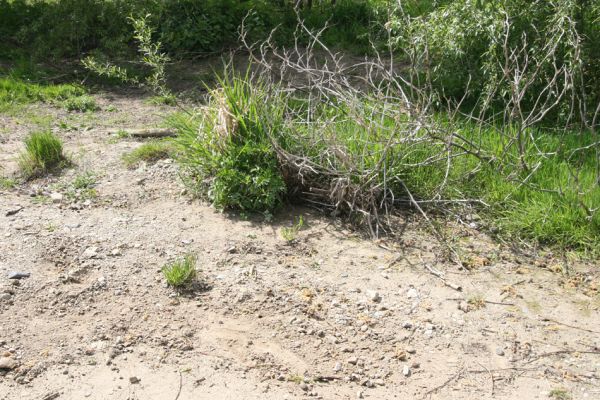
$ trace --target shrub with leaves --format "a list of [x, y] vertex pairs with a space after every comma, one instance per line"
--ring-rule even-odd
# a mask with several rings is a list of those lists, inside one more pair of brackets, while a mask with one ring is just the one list
[[[471, 102], [495, 102], [500, 108], [517, 100], [529, 108], [538, 106], [544, 99], [547, 81], [552, 80], [556, 70], [570, 75], [558, 89], [568, 91], [568, 95], [553, 94], [564, 106], [555, 108], [550, 116], [571, 118], [565, 110], [573, 102], [582, 104], [583, 119], [593, 117], [600, 98], [600, 64], [599, 60], [600, 48], [600, 8], [581, 0], [511, 0], [507, 1], [487, 0], [458, 0], [449, 2], [443, 1], [423, 14], [411, 15], [400, 7], [388, 22], [393, 44], [399, 52], [416, 64], [421, 71], [418, 84], [428, 83], [442, 96], [448, 96], [456, 99], [466, 95]], [[519, 83], [515, 81], [510, 63], [518, 65]], [[531, 88], [522, 96], [514, 97], [515, 88]]]

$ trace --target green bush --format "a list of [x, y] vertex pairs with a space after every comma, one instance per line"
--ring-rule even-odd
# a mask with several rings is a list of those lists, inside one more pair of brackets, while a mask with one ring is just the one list
[[20, 155], [19, 162], [20, 168], [26, 179], [29, 179], [38, 176], [55, 169], [65, 166], [69, 162], [63, 152], [63, 145], [61, 140], [49, 131], [43, 132], [35, 132], [29, 135], [25, 140], [25, 152]]
[[[549, 116], [556, 118], [563, 117], [570, 102], [586, 101], [588, 115], [594, 112], [600, 99], [600, 7], [578, 0], [535, 1], [523, 0], [458, 0], [438, 2], [435, 6], [421, 10], [422, 14], [412, 15], [400, 11], [394, 14], [389, 25], [392, 29], [393, 44], [400, 52], [413, 57], [422, 71], [421, 80], [430, 79], [433, 87], [440, 95], [458, 99], [467, 94], [468, 104], [474, 104], [490, 93], [499, 110], [513, 101], [511, 83], [515, 79], [506, 75], [507, 63], [518, 63], [523, 86], [531, 78], [527, 85], [531, 88], [520, 101], [524, 106], [525, 111], [538, 105], [538, 97], [555, 72], [553, 63], [573, 74], [573, 81], [562, 83], [570, 90], [563, 100], [564, 106], [555, 108]], [[553, 55], [547, 55], [554, 48]], [[512, 61], [505, 60], [512, 57]]]

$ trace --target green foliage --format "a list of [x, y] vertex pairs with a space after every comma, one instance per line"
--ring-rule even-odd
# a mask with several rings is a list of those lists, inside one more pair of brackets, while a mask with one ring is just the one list
[[154, 30], [148, 21], [151, 17], [150, 14], [139, 18], [130, 17], [129, 19], [134, 29], [134, 37], [138, 43], [138, 51], [140, 55], [140, 62], [149, 72], [142, 79], [126, 69], [112, 64], [108, 62], [102, 63], [92, 56], [88, 56], [82, 60], [82, 64], [89, 70], [103, 77], [120, 80], [125, 83], [148, 87], [156, 96], [153, 98], [156, 103], [161, 102], [164, 104], [175, 105], [177, 100], [174, 94], [167, 87], [165, 70], [166, 64], [171, 60], [165, 53], [161, 52], [161, 43], [151, 40]]
[[67, 99], [63, 102], [65, 109], [69, 111], [88, 112], [96, 111], [99, 108], [96, 103], [93, 97], [86, 95], [81, 96], [73, 97]]
[[[600, 188], [597, 184], [596, 136], [589, 132], [558, 132], [530, 127], [524, 134], [532, 139], [526, 144], [525, 161], [536, 168], [535, 173], [521, 168], [518, 148], [510, 138], [510, 127], [489, 125], [484, 128], [467, 120], [450, 122], [441, 117], [431, 122], [434, 130], [455, 132], [466, 140], [477, 141], [482, 158], [459, 150], [454, 150], [448, 165], [446, 142], [427, 139], [415, 142], [401, 140], [411, 121], [378, 116], [378, 124], [364, 126], [370, 115], [383, 115], [383, 107], [391, 107], [365, 97], [362, 104], [352, 111], [341, 105], [321, 105], [312, 112], [310, 125], [306, 123], [306, 104], [299, 99], [280, 97], [274, 87], [251, 82], [239, 76], [222, 80], [223, 89], [213, 91], [209, 106], [196, 118], [180, 115], [170, 121], [181, 132], [177, 141], [180, 152], [179, 160], [188, 172], [188, 183], [200, 193], [208, 196], [217, 207], [239, 209], [245, 211], [271, 211], [289, 194], [306, 192], [307, 181], [324, 190], [343, 184], [344, 189], [336, 192], [337, 205], [343, 213], [346, 202], [364, 199], [378, 203], [384, 186], [396, 200], [408, 205], [407, 190], [418, 200], [442, 198], [447, 200], [480, 199], [489, 206], [474, 206], [487, 222], [485, 226], [507, 240], [526, 240], [565, 249], [572, 249], [600, 255], [600, 213], [593, 211], [600, 203]], [[291, 156], [300, 156], [316, 173], [306, 171], [301, 180], [288, 173], [286, 162], [275, 157], [275, 146]], [[281, 233], [293, 241], [296, 230], [291, 228]], [[396, 143], [391, 147], [385, 147], [392, 141]]]
[[81, 201], [92, 200], [98, 197], [98, 194], [95, 188], [97, 181], [96, 175], [93, 173], [88, 171], [77, 175], [73, 181], [68, 185], [66, 185], [62, 188], [65, 192], [67, 198], [72, 201]]
[[142, 162], [146, 162], [151, 163], [159, 160], [173, 157], [174, 153], [174, 147], [170, 140], [154, 140], [143, 144], [134, 150], [124, 155], [123, 156], [123, 161], [128, 168], [134, 168]]
[[176, 142], [180, 151], [179, 160], [186, 170], [189, 177], [188, 182], [197, 193], [207, 196], [217, 208], [238, 210], [252, 212], [271, 212], [281, 204], [286, 188], [271, 142], [271, 136], [277, 133], [281, 127], [282, 118], [280, 105], [277, 98], [270, 97], [265, 87], [259, 83], [253, 84], [245, 77], [227, 75], [221, 82], [221, 89], [211, 92], [211, 105], [201, 117], [201, 121], [181, 115], [172, 118], [171, 122], [180, 132]]
[[184, 257], [166, 265], [162, 268], [162, 272], [168, 284], [174, 287], [179, 288], [191, 284], [196, 277], [197, 273], [196, 268], [197, 257], [193, 254], [189, 254], [184, 256]]
[[89, 189], [93, 187], [96, 183], [96, 177], [93, 173], [87, 172], [77, 176], [73, 181], [72, 184], [73, 188], [78, 190], [85, 189]]
[[19, 165], [23, 174], [26, 179], [30, 179], [38, 176], [57, 168], [65, 166], [69, 162], [63, 152], [63, 145], [60, 139], [47, 130], [42, 132], [35, 132], [29, 135], [25, 140], [25, 152], [20, 155], [19, 161]]

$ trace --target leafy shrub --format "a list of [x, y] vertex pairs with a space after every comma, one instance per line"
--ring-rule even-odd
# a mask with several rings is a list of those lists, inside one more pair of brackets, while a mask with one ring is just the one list
[[497, 102], [499, 109], [514, 101], [511, 72], [507, 63], [517, 66], [521, 81], [518, 86], [528, 86], [532, 89], [520, 101], [527, 107], [536, 107], [539, 103], [538, 97], [556, 70], [563, 68], [573, 76], [562, 84], [569, 92], [562, 100], [565, 107], [557, 107], [550, 116], [561, 117], [561, 111], [571, 102], [587, 101], [587, 113], [593, 113], [600, 99], [600, 30], [597, 25], [600, 18], [600, 9], [576, 0], [537, 1], [521, 0], [500, 1], [494, 0], [458, 0], [440, 2], [419, 15], [411, 15], [403, 11], [395, 13], [389, 24], [396, 48], [417, 63], [423, 72], [420, 79], [430, 82], [440, 95], [458, 99], [466, 94], [471, 102], [481, 101], [487, 96], [492, 96], [489, 100]]
[[25, 140], [25, 144], [26, 148], [24, 153], [22, 153], [19, 159], [19, 164], [22, 172], [27, 179], [38, 176], [52, 170], [66, 165], [69, 162], [63, 152], [63, 145], [61, 140], [50, 132], [47, 131], [43, 132], [35, 132], [29, 135]]
[[181, 287], [191, 284], [197, 275], [196, 266], [197, 259], [195, 255], [189, 254], [184, 256], [184, 257], [166, 265], [162, 269], [163, 274], [168, 284], [174, 287]]

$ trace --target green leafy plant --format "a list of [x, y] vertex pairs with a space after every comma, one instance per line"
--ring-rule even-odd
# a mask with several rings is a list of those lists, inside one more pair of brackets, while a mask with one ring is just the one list
[[123, 161], [128, 168], [134, 168], [142, 162], [152, 163], [162, 159], [171, 158], [174, 154], [174, 147], [171, 141], [165, 140], [155, 140], [143, 144], [134, 150], [124, 155], [123, 156]]
[[88, 171], [78, 175], [75, 178], [70, 184], [63, 188], [66, 192], [66, 197], [71, 200], [77, 200], [81, 201], [92, 200], [98, 197], [98, 194], [95, 188], [97, 181], [96, 175], [93, 173]]
[[111, 64], [110, 62], [101, 62], [96, 58], [92, 56], [88, 56], [82, 60], [82, 64], [89, 70], [101, 76], [111, 79], [116, 79], [126, 83], [132, 84], [149, 88], [156, 96], [154, 97], [155, 101], [160, 101], [164, 104], [172, 105], [176, 104], [176, 97], [168, 88], [166, 82], [166, 74], [165, 69], [167, 64], [170, 60], [169, 56], [161, 50], [162, 46], [161, 41], [153, 41], [153, 34], [155, 30], [150, 23], [151, 14], [148, 14], [142, 17], [128, 17], [129, 21], [133, 27], [134, 33], [134, 37], [138, 43], [138, 52], [140, 55], [140, 63], [146, 67], [149, 71], [147, 75], [141, 78], [132, 73], [125, 68]]
[[192, 283], [192, 282], [196, 277], [197, 273], [196, 269], [197, 257], [191, 254], [187, 254], [182, 258], [176, 260], [171, 263], [167, 264], [162, 268], [162, 272], [168, 284], [174, 287], [183, 287]]
[[73, 97], [66, 99], [63, 103], [64, 107], [69, 111], [88, 112], [95, 111], [99, 109], [99, 108], [95, 101], [93, 97], [86, 95], [81, 96]]
[[25, 178], [29, 179], [68, 165], [69, 161], [63, 152], [63, 145], [61, 140], [49, 131], [35, 132], [29, 135], [25, 140], [25, 151], [19, 156], [19, 166]]
[[297, 222], [290, 227], [285, 227], [281, 228], [281, 234], [284, 239], [289, 245], [289, 243], [293, 243], [297, 238], [298, 233], [302, 229], [304, 225], [304, 221], [303, 216], [300, 216], [297, 220]]
[[93, 187], [96, 183], [96, 175], [91, 172], [86, 172], [79, 175], [73, 180], [72, 184], [73, 188], [78, 189], [89, 189]]

